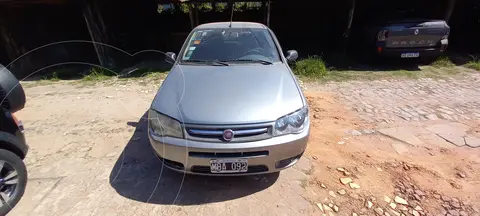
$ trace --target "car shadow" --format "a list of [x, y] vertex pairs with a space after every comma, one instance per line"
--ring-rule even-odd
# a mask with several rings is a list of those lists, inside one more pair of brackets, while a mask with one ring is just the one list
[[170, 205], [193, 205], [218, 202], [235, 199], [247, 196], [263, 190], [274, 184], [279, 177], [278, 173], [263, 175], [232, 177], [186, 175], [172, 171], [165, 167], [162, 163], [156, 156], [148, 141], [146, 113], [138, 122], [128, 122], [127, 124], [136, 128], [134, 133], [116, 162], [110, 174], [110, 185], [122, 196], [134, 200], [147, 203]]

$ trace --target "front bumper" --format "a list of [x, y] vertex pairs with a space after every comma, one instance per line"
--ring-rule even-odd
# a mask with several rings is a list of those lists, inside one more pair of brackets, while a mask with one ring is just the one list
[[[149, 130], [149, 140], [154, 150], [165, 166], [176, 171], [183, 172], [188, 174], [209, 175], [247, 175], [277, 172], [292, 166], [299, 160], [306, 148], [309, 135], [309, 125], [302, 133], [285, 135], [259, 141], [240, 143], [216, 143], [195, 141], [168, 137], [157, 137]], [[210, 159], [220, 159], [222, 158], [244, 158], [248, 159], [248, 171], [245, 173], [234, 173], [216, 174], [210, 172]]]

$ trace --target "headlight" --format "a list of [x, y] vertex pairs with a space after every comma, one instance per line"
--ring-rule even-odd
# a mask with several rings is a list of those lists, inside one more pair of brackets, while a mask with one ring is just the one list
[[157, 136], [164, 137], [168, 137], [183, 138], [183, 132], [181, 124], [176, 120], [167, 116], [150, 109], [148, 113], [148, 118], [149, 126], [152, 130], [155, 135]]
[[308, 107], [304, 107], [292, 113], [287, 115], [280, 118], [275, 122], [275, 126], [273, 131], [273, 135], [276, 136], [293, 133], [298, 133], [302, 132], [308, 122]]

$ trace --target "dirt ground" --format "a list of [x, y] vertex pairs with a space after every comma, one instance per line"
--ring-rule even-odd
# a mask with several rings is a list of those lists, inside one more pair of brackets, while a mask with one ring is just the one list
[[[159, 86], [159, 81], [111, 81], [95, 85], [82, 85], [77, 83], [65, 82], [49, 85], [26, 85], [27, 106], [17, 114], [26, 127], [26, 137], [31, 149], [26, 159], [29, 176], [26, 194], [9, 215], [230, 215], [447, 215], [479, 215], [480, 187], [480, 149], [465, 145], [459, 147], [429, 132], [424, 128], [456, 122], [465, 126], [468, 134], [476, 138], [480, 130], [480, 118], [458, 119], [442, 119], [411, 121], [390, 120], [388, 124], [366, 120], [340, 92], [322, 88], [308, 88], [305, 92], [309, 102], [312, 121], [311, 136], [306, 153], [297, 165], [278, 174], [242, 177], [214, 177], [186, 176], [166, 170], [153, 153], [147, 140], [145, 114]], [[409, 128], [405, 140], [381, 134], [382, 128]], [[342, 184], [341, 180], [350, 181], [355, 184]]]

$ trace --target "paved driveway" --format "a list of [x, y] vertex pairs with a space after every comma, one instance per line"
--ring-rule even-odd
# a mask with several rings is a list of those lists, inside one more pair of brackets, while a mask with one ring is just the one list
[[144, 116], [157, 86], [147, 87], [139, 85], [127, 86], [78, 87], [67, 84], [27, 88], [28, 102], [27, 107], [19, 114], [27, 128], [26, 132], [31, 149], [26, 160], [30, 178], [25, 195], [19, 204], [9, 215], [185, 215], [210, 214], [249, 215], [286, 215], [307, 214], [313, 211], [312, 205], [300, 196], [303, 190], [299, 184], [307, 176], [298, 168], [290, 169], [280, 175], [275, 175], [234, 178], [221, 178], [186, 176], [165, 169], [153, 153], [147, 139], [146, 123]]
[[[426, 79], [420, 80], [329, 83], [325, 84], [307, 84], [312, 120], [312, 134], [306, 154], [297, 165], [276, 175], [242, 177], [238, 178], [186, 176], [164, 169], [151, 150], [147, 140], [145, 114], [158, 87], [158, 82], [138, 81], [111, 83], [88, 86], [65, 82], [52, 85], [27, 87], [27, 107], [18, 114], [26, 126], [26, 134], [31, 148], [26, 161], [29, 173], [29, 180], [25, 196], [10, 215], [223, 215], [352, 215], [372, 215], [379, 211], [402, 212], [407, 215], [415, 210], [420, 214], [444, 214], [448, 211], [475, 215], [479, 207], [480, 149], [465, 145], [458, 147], [437, 134], [438, 126], [455, 122], [465, 126], [464, 134], [478, 138], [480, 113], [479, 74], [471, 74], [466, 77], [440, 81]], [[401, 205], [393, 211], [384, 200], [384, 196], [404, 198], [411, 205]], [[339, 178], [349, 178], [361, 188], [341, 184]], [[384, 129], [401, 130], [401, 134], [389, 134]]]

